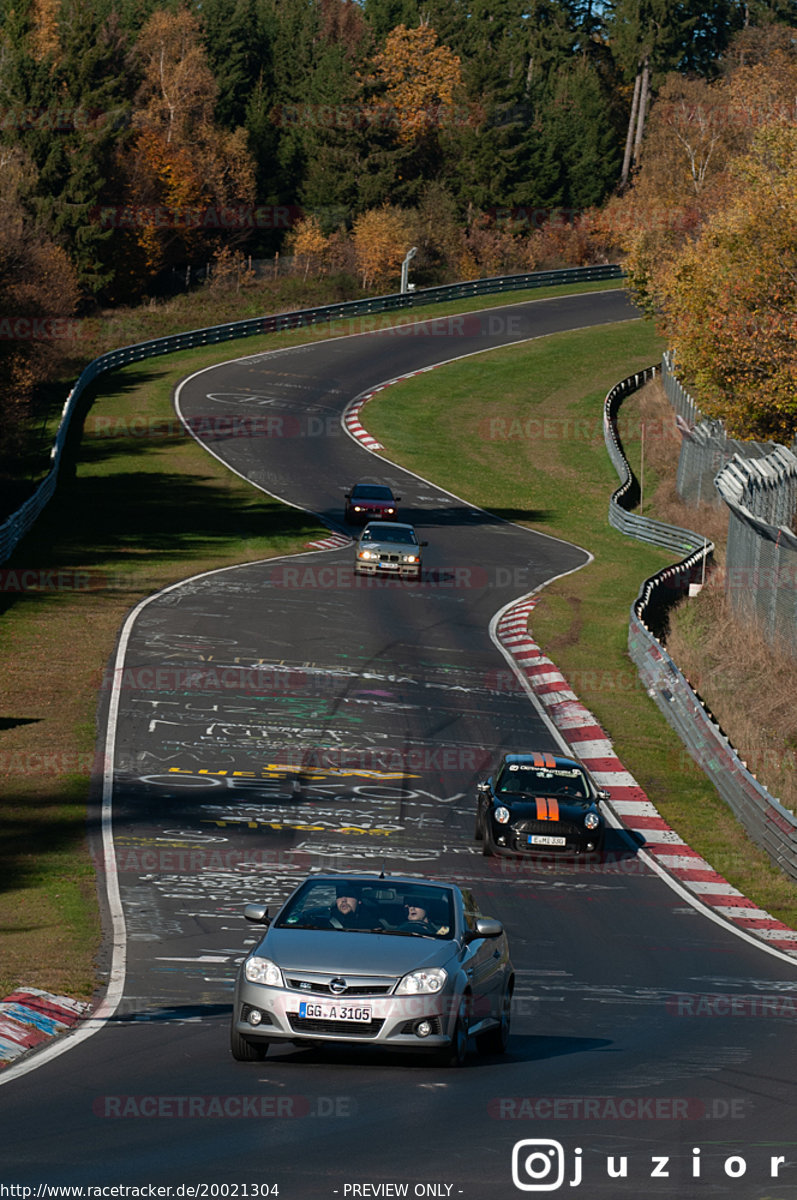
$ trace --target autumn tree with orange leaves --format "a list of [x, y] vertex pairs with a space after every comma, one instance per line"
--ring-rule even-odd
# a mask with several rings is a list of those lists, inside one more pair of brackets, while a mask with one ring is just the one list
[[127, 164], [131, 204], [131, 225], [150, 276], [170, 262], [207, 258], [215, 239], [240, 240], [250, 230], [253, 218], [248, 216], [254, 196], [254, 168], [243, 128], [225, 132], [214, 125], [214, 106], [218, 88], [207, 62], [198, 18], [185, 7], [174, 11], [156, 10], [141, 31], [136, 48], [143, 76], [133, 120], [137, 133]]
[[410, 143], [452, 120], [456, 103], [462, 100], [462, 81], [459, 58], [447, 46], [438, 44], [438, 35], [427, 22], [422, 22], [412, 30], [400, 24], [388, 34], [383, 50], [374, 57], [372, 73], [367, 81], [378, 88], [379, 93], [372, 101], [372, 107], [379, 112], [379, 121], [396, 129], [399, 142]]
[[357, 268], [364, 289], [384, 286], [398, 275], [404, 258], [411, 245], [411, 227], [408, 214], [394, 206], [386, 205], [379, 209], [370, 210], [362, 214], [355, 220], [352, 232]]
[[713, 83], [670, 77], [651, 111], [640, 171], [630, 192], [611, 202], [597, 219], [624, 250], [631, 291], [666, 336], [675, 353], [677, 371], [708, 416], [722, 419], [731, 435], [744, 438], [791, 440], [797, 430], [797, 238], [793, 216], [797, 182], [797, 49], [775, 32], [773, 42], [744, 35], [724, 77]]
[[794, 199], [797, 194], [797, 125], [776, 125], [760, 130], [749, 153], [735, 163], [733, 195], [727, 204], [709, 217], [695, 242], [687, 245], [663, 274], [657, 286], [664, 303], [662, 324], [675, 351], [678, 373], [694, 391], [706, 416], [721, 418], [732, 437], [791, 441], [797, 431], [797, 230], [794, 223]]
[[325, 261], [329, 247], [329, 237], [323, 233], [318, 216], [312, 213], [296, 222], [286, 240], [286, 249], [293, 254], [299, 269], [303, 267], [305, 280], [312, 269], [314, 275], [322, 274], [326, 265]]

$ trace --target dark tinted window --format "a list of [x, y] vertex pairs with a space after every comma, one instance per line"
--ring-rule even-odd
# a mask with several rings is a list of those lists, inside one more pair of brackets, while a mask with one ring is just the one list
[[[416, 932], [429, 934], [443, 938], [453, 936], [454, 920], [451, 890], [421, 883], [409, 885], [389, 881], [359, 880], [352, 878], [347, 894], [355, 896], [359, 901], [358, 910], [363, 917], [367, 915], [364, 925], [367, 932], [412, 935], [413, 929], [403, 929], [409, 920], [407, 904], [422, 905], [431, 929], [416, 928]], [[276, 927], [321, 930], [330, 928], [329, 915], [334, 914], [337, 895], [342, 889], [343, 880], [323, 878], [307, 881], [274, 923]]]
[[407, 544], [413, 545], [417, 544], [414, 532], [411, 527], [392, 526], [387, 522], [380, 522], [380, 529], [366, 529], [362, 537], [363, 541], [374, 541]]
[[351, 499], [393, 500], [391, 488], [379, 485], [356, 485], [353, 489], [351, 495]]
[[564, 767], [558, 768], [535, 767], [522, 764], [505, 764], [499, 774], [495, 790], [499, 795], [518, 794], [547, 796], [587, 800], [589, 796], [589, 787], [585, 776], [578, 767], [568, 768]]

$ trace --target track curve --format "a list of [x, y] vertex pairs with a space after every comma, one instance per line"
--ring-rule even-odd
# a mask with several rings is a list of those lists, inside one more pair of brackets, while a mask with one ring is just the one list
[[[488, 632], [492, 615], [511, 600], [588, 561], [587, 552], [501, 520], [392, 465], [377, 462], [341, 431], [340, 416], [351, 400], [380, 382], [454, 357], [564, 329], [634, 318], [625, 295], [611, 292], [496, 308], [453, 325], [434, 322], [239, 359], [191, 377], [180, 387], [179, 410], [196, 436], [252, 483], [341, 527], [342, 494], [349, 483], [372, 476], [398, 487], [404, 513], [431, 543], [420, 586], [354, 580], [349, 547], [238, 567], [182, 582], [141, 604], [126, 625], [117, 664], [113, 717], [114, 844], [128, 949], [124, 989], [113, 1015], [93, 1037], [5, 1085], [6, 1178], [16, 1184], [207, 1184], [239, 1189], [278, 1186], [280, 1196], [463, 1195], [478, 1199], [562, 1188], [594, 1197], [797, 1197], [797, 1167], [769, 1161], [789, 1154], [795, 1123], [794, 1051], [797, 966], [776, 962], [695, 913], [644, 864], [618, 832], [607, 864], [517, 863], [483, 859], [472, 842], [474, 779], [504, 748], [554, 748], [554, 732], [517, 688], [502, 687], [507, 668]], [[510, 1052], [504, 1059], [475, 1059], [460, 1073], [361, 1052], [277, 1052], [263, 1064], [235, 1065], [225, 1050], [231, 983], [248, 932], [239, 914], [245, 900], [278, 901], [310, 867], [374, 866], [471, 881], [485, 909], [507, 923], [518, 977]], [[536, 1146], [513, 1151], [516, 1141], [547, 1139], [552, 1174], [542, 1176]], [[231, 416], [240, 436], [214, 437], [214, 417]], [[563, 1181], [555, 1187], [556, 1154], [562, 1154]]]

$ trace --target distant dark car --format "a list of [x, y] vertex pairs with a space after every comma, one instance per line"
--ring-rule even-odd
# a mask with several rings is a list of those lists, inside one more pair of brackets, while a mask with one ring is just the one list
[[422, 568], [422, 548], [427, 545], [427, 541], [418, 541], [413, 526], [402, 523], [368, 522], [355, 545], [355, 573], [389, 575], [420, 580]]
[[362, 523], [372, 520], [396, 520], [398, 515], [397, 504], [402, 497], [394, 495], [390, 487], [381, 485], [357, 484], [346, 495], [345, 520], [352, 523]]
[[573, 759], [547, 753], [506, 754], [492, 777], [477, 786], [476, 840], [481, 841], [484, 855], [497, 853], [526, 854], [576, 854], [602, 850], [605, 827], [599, 804], [610, 795], [598, 787], [582, 764]]
[[507, 939], [500, 922], [482, 915], [470, 889], [447, 882], [388, 875], [318, 875], [309, 875], [270, 921], [265, 905], [246, 905], [245, 918], [268, 927], [258, 944], [250, 950], [240, 968], [235, 988], [231, 1029], [231, 1053], [238, 1062], [264, 1059], [271, 1045], [314, 1045], [327, 1042], [374, 1045], [382, 1049], [429, 1054], [442, 1066], [463, 1066], [472, 1034], [481, 1053], [501, 1054], [507, 1045], [514, 980]]

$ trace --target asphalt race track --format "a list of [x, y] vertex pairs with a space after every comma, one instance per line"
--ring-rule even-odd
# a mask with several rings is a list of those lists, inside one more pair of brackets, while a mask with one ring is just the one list
[[[489, 1199], [557, 1192], [591, 1199], [797, 1199], [797, 965], [704, 918], [644, 864], [630, 839], [613, 829], [604, 862], [484, 859], [473, 840], [474, 784], [505, 749], [555, 749], [556, 737], [518, 684], [489, 632], [492, 617], [514, 599], [588, 561], [587, 552], [492, 516], [373, 456], [344, 433], [339, 419], [348, 402], [383, 381], [466, 354], [566, 329], [635, 318], [623, 292], [609, 291], [524, 304], [352, 337], [242, 358], [192, 376], [179, 390], [178, 410], [206, 447], [255, 484], [342, 529], [343, 492], [358, 480], [390, 483], [402, 496], [401, 513], [429, 543], [419, 584], [354, 579], [351, 546], [233, 568], [186, 581], [140, 605], [123, 630], [108, 723], [117, 870], [107, 873], [112, 903], [117, 881], [125, 923], [126, 969], [120, 1003], [92, 1036], [64, 1040], [65, 1053], [30, 1058], [0, 1078], [3, 1141], [0, 1196], [53, 1195], [58, 1184], [102, 1188], [93, 1195], [320, 1198], [405, 1195]], [[227, 1048], [232, 979], [252, 931], [240, 915], [247, 900], [279, 903], [310, 868], [389, 870], [471, 882], [485, 911], [506, 923], [517, 973], [510, 1051], [502, 1058], [470, 1056], [464, 1070], [446, 1070], [362, 1048], [271, 1052], [264, 1063], [235, 1064]]]

